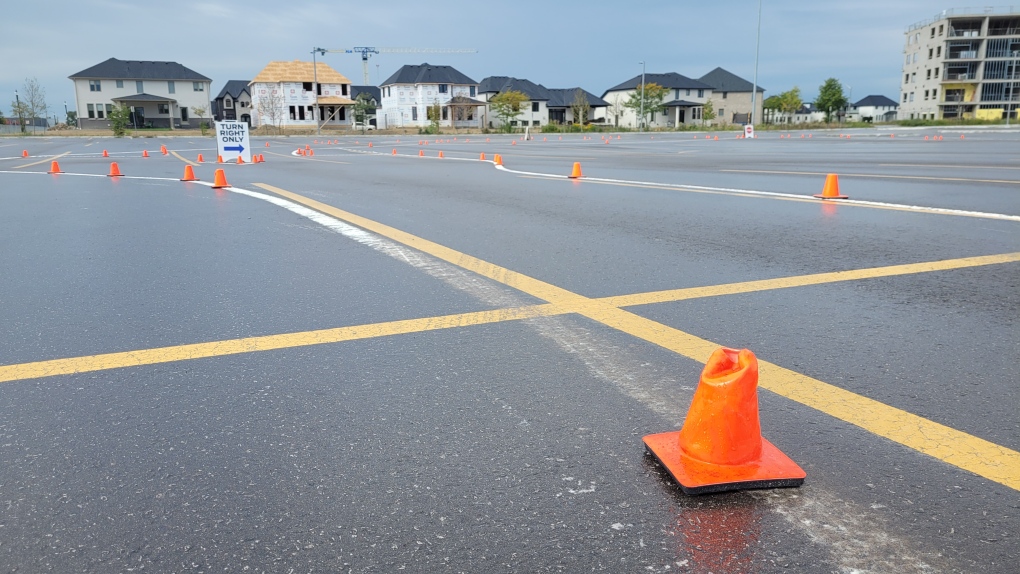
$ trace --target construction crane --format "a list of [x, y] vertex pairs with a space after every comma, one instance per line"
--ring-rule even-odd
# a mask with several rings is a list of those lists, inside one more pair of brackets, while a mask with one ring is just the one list
[[313, 48], [313, 55], [317, 53], [324, 55], [327, 53], [337, 53], [360, 54], [362, 60], [364, 81], [365, 85], [371, 85], [370, 79], [368, 62], [371, 55], [376, 54], [403, 53], [427, 53], [458, 54], [477, 53], [476, 49], [447, 49], [413, 48], [375, 47], [355, 47], [350, 49], [344, 49], [330, 50], [319, 48]]

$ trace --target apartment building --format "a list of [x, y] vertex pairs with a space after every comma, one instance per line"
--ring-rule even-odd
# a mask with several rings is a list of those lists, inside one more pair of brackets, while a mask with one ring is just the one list
[[1000, 119], [1009, 114], [1016, 119], [1020, 98], [1020, 60], [1020, 7], [989, 8], [950, 8], [933, 17], [910, 26], [905, 33], [899, 119], [931, 119], [954, 118]]

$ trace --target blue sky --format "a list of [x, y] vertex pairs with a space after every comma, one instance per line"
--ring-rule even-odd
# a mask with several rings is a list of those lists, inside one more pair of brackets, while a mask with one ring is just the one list
[[[616, 1], [584, 0], [441, 1], [389, 0], [382, 2], [245, 0], [228, 2], [180, 0], [165, 2], [106, 0], [43, 0], [7, 4], [0, 42], [0, 106], [10, 116], [10, 102], [27, 77], [35, 77], [45, 89], [51, 113], [62, 117], [64, 100], [73, 110], [73, 88], [68, 76], [109, 58], [176, 61], [213, 79], [213, 96], [228, 79], [250, 79], [270, 60], [310, 59], [311, 48], [342, 49], [358, 46], [477, 49], [475, 54], [389, 54], [373, 56], [369, 63], [372, 83], [383, 80], [404, 64], [450, 64], [477, 81], [492, 74], [526, 78], [549, 87], [582, 87], [599, 95], [608, 88], [640, 73], [642, 60], [650, 73], [674, 72], [696, 78], [719, 66], [748, 79], [753, 79], [758, 0], [653, 0], [630, 5]], [[799, 86], [806, 101], [814, 97], [825, 78], [835, 77], [852, 90], [853, 101], [874, 93], [898, 99], [905, 27], [955, 5], [929, 0], [861, 0], [847, 1], [763, 0], [759, 84], [767, 88], [766, 96]], [[347, 54], [327, 54], [323, 60], [358, 84], [362, 83], [361, 57]]]

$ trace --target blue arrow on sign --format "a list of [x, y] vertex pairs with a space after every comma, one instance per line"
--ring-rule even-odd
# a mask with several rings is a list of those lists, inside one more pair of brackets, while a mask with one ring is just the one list
[[244, 149], [242, 145], [237, 145], [239, 146], [226, 146], [224, 147], [224, 151], [235, 151], [239, 153], [243, 152]]

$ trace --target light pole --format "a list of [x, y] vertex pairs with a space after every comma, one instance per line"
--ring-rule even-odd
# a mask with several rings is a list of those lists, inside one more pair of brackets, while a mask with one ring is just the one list
[[1006, 70], [1012, 73], [1008, 73], [1007, 92], [1007, 100], [1005, 105], [1006, 115], [1006, 127], [1010, 125], [1011, 116], [1013, 112], [1012, 107], [1012, 91], [1013, 79], [1017, 76], [1016, 71], [1017, 61], [1013, 61], [1013, 70]]
[[753, 86], [751, 97], [751, 102], [750, 123], [753, 127], [754, 124], [756, 108], [757, 82], [760, 42], [761, 18], [762, 10], [762, 1], [759, 0], [758, 11], [758, 17], [756, 41], [755, 63], [754, 67]]
[[316, 54], [317, 52], [323, 55], [326, 53], [325, 49], [315, 47], [312, 52], [313, 58], [313, 97], [315, 104], [313, 107], [312, 119], [316, 122], [317, 129], [316, 130], [316, 135], [321, 134], [321, 127], [317, 118], [316, 118], [318, 110], [318, 101], [317, 97], [318, 89], [317, 75]]
[[645, 91], [645, 74], [646, 66], [644, 61], [640, 62], [642, 66], [641, 87], [640, 115], [641, 114], [639, 131], [643, 132], [644, 128], [644, 113]]
[[66, 100], [62, 103], [64, 103], [65, 115], [65, 123], [67, 123], [68, 110], [67, 109], [67, 104]]
[[20, 98], [17, 89], [15, 90], [16, 100], [16, 105], [19, 118], [19, 123], [22, 134], [27, 132], [24, 123], [24, 118], [23, 111], [20, 105]]

